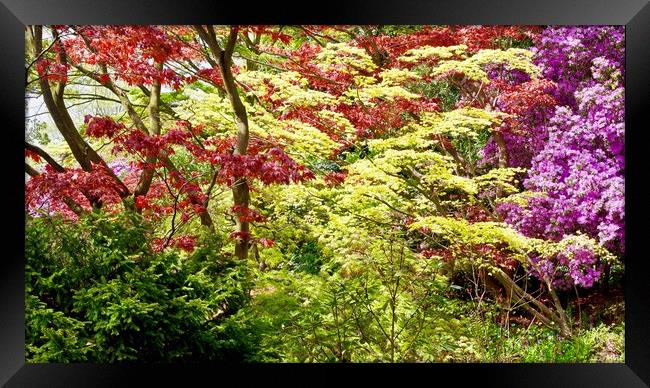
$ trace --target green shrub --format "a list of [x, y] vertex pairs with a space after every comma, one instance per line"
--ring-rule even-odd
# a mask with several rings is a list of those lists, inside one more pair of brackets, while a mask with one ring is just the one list
[[26, 230], [26, 349], [28, 362], [110, 362], [126, 360], [152, 361], [201, 360], [221, 360], [242, 361], [254, 358], [258, 340], [249, 334], [250, 320], [234, 319], [240, 309], [248, 303], [249, 282], [245, 266], [221, 253], [221, 241], [214, 239], [203, 241], [200, 248], [190, 255], [173, 250], [155, 254], [148, 245], [148, 227], [137, 214], [125, 213], [116, 215], [90, 214], [74, 224], [51, 218], [28, 219]]

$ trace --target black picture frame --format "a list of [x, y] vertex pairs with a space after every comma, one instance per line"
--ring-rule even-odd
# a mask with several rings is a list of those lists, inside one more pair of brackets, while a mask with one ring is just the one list
[[[513, 0], [488, 2], [479, 0], [431, 1], [397, 0], [377, 2], [349, 1], [333, 1], [313, 3], [243, 2], [202, 2], [195, 0], [149, 0], [115, 1], [67, 0], [47, 1], [27, 0], [0, 0], [0, 63], [2, 84], [0, 102], [2, 135], [3, 201], [0, 266], [0, 383], [10, 387], [133, 386], [143, 384], [182, 382], [182, 386], [192, 386], [205, 379], [212, 385], [222, 384], [229, 377], [241, 384], [256, 382], [309, 385], [315, 382], [330, 384], [346, 383], [351, 377], [361, 377], [366, 385], [382, 382], [407, 384], [416, 377], [427, 385], [443, 384], [509, 387], [650, 387], [650, 286], [646, 279], [650, 273], [650, 262], [644, 255], [643, 247], [648, 208], [642, 185], [648, 175], [642, 147], [648, 147], [642, 136], [648, 129], [644, 126], [650, 88], [650, 6], [647, 0]], [[626, 25], [626, 258], [625, 296], [626, 312], [625, 364], [423, 364], [385, 365], [365, 364], [343, 365], [322, 364], [318, 365], [268, 364], [260, 365], [186, 364], [24, 364], [24, 173], [22, 168], [24, 125], [24, 26], [36, 24], [205, 24], [495, 24], [574, 25], [601, 24]]]

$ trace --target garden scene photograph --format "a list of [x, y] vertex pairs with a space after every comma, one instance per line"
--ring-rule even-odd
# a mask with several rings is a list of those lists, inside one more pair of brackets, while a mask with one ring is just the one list
[[625, 363], [625, 26], [376, 25], [30, 25], [25, 28], [25, 355], [26, 363], [215, 362], [258, 363]]

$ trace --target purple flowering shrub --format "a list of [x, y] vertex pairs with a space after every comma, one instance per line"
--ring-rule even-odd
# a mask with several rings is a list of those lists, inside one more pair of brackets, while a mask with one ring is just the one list
[[592, 67], [596, 58], [602, 58], [610, 63], [613, 68], [621, 71], [621, 85], [624, 77], [624, 27], [618, 26], [564, 26], [545, 29], [539, 36], [536, 45], [531, 49], [535, 54], [537, 63], [541, 68], [543, 76], [557, 83], [556, 97], [560, 105], [565, 105], [575, 109], [577, 107], [574, 93], [585, 81], [589, 82], [593, 78]]
[[530, 260], [530, 273], [534, 276], [541, 280], [548, 279], [554, 288], [560, 290], [568, 290], [575, 286], [586, 288], [592, 287], [602, 275], [604, 264], [599, 254], [590, 247], [573, 240], [571, 243], [565, 245], [563, 251], [554, 254], [540, 255], [531, 255]]
[[[526, 190], [542, 194], [527, 198], [526, 203], [503, 201], [496, 209], [505, 221], [527, 236], [559, 241], [566, 236], [582, 233], [594, 238], [611, 252], [621, 256], [624, 251], [624, 27], [560, 27], [546, 29], [541, 35], [535, 48], [536, 61], [545, 77], [555, 82], [557, 87], [553, 92], [558, 104], [546, 124], [542, 118], [527, 136], [506, 136], [511, 166], [526, 166], [526, 158], [530, 156], [530, 169], [524, 184]], [[568, 246], [566, 252], [547, 258], [534, 257], [532, 273], [541, 278], [545, 274], [554, 278], [554, 285], [563, 289], [574, 285], [589, 288], [601, 277], [603, 266], [598, 257], [587, 249]], [[492, 152], [488, 143], [485, 152], [486, 156]]]

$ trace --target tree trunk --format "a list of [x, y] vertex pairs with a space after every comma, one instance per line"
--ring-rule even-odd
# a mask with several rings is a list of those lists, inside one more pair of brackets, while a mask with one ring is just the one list
[[[218, 63], [221, 75], [234, 112], [237, 128], [237, 140], [233, 154], [236, 155], [246, 155], [249, 141], [249, 128], [246, 109], [241, 100], [237, 90], [231, 67], [231, 60], [232, 52], [237, 36], [237, 29], [232, 27], [230, 34], [225, 50], [221, 50], [217, 55]], [[240, 237], [236, 240], [235, 255], [242, 260], [246, 260], [248, 256], [249, 242], [250, 226], [248, 221], [243, 221], [239, 215], [236, 215], [236, 231]], [[239, 206], [243, 208], [248, 208], [250, 203], [249, 186], [246, 177], [235, 177], [236, 180], [232, 187], [233, 201], [235, 206]]]
[[[60, 82], [54, 94], [52, 91], [52, 87], [47, 79], [41, 77], [39, 84], [43, 97], [44, 101], [53, 120], [57, 128], [68, 145], [73, 155], [83, 170], [88, 172], [92, 171], [92, 164], [94, 163], [103, 165], [119, 187], [119, 194], [123, 198], [129, 195], [129, 190], [120, 179], [116, 176], [99, 155], [81, 136], [77, 130], [68, 112], [63, 99], [64, 83]], [[42, 26], [33, 26], [32, 44], [35, 56], [39, 55], [42, 50]]]
[[500, 269], [496, 268], [491, 268], [488, 273], [503, 286], [507, 294], [512, 295], [524, 301], [521, 306], [547, 326], [555, 330], [558, 330], [563, 337], [571, 337], [572, 332], [567, 323], [566, 315], [554, 291], [547, 285], [554, 303], [554, 310], [548, 307], [517, 285], [512, 278], [511, 278]]
[[[150, 131], [152, 135], [159, 135], [161, 130], [160, 114], [159, 110], [161, 89], [160, 81], [158, 80], [153, 82], [149, 98], [149, 103], [147, 107], [150, 124]], [[151, 185], [155, 170], [153, 166], [157, 160], [157, 156], [147, 156], [146, 161], [147, 165], [144, 169], [134, 192], [134, 200], [137, 196], [146, 195]], [[163, 67], [162, 63], [156, 63], [155, 68], [160, 71]]]

